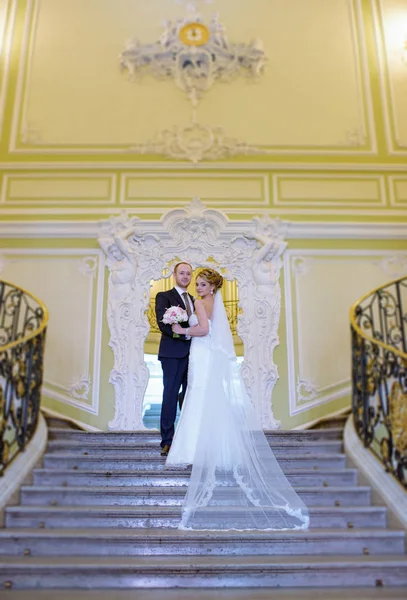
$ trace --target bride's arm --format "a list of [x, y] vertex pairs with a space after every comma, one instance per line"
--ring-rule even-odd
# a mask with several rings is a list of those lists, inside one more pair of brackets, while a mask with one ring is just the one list
[[186, 329], [177, 324], [173, 325], [172, 329], [174, 333], [181, 333], [193, 337], [199, 337], [207, 335], [209, 331], [209, 326], [208, 319], [205, 308], [203, 304], [202, 300], [195, 300], [195, 313], [198, 319], [198, 325], [191, 327], [189, 327]]

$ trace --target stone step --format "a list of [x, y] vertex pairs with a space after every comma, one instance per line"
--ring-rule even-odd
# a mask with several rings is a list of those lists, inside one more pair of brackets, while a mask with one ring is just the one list
[[97, 557], [39, 557], [2, 557], [0, 561], [0, 576], [3, 582], [8, 580], [13, 590], [34, 588], [75, 589], [95, 588], [95, 582], [100, 589], [149, 588], [251, 587], [256, 588], [268, 587], [272, 588], [349, 587], [371, 586], [398, 587], [407, 586], [407, 558], [366, 556], [349, 558], [341, 557], [242, 557], [238, 556], [218, 557], [160, 557], [156, 556], [118, 557], [102, 557]]
[[324, 418], [318, 423], [313, 426], [312, 429], [323, 429], [337, 427], [344, 427], [348, 418], [351, 413], [351, 408], [346, 414]]
[[[61, 486], [69, 485], [80, 486], [137, 486], [188, 486], [190, 475], [188, 470], [182, 470], [168, 469], [160, 471], [155, 470], [119, 471], [95, 470], [91, 471], [67, 469], [33, 469], [34, 485]], [[352, 486], [357, 485], [357, 469], [346, 468], [348, 469], [289, 469], [284, 471], [292, 486]]]
[[[135, 487], [65, 487], [25, 486], [21, 488], [20, 501], [21, 505], [61, 505], [81, 506], [88, 505], [124, 505], [149, 505], [172, 506], [181, 505], [186, 492], [185, 487], [149, 487], [145, 486]], [[366, 506], [371, 504], [371, 487], [340, 487], [336, 488], [322, 487], [318, 488], [312, 487], [295, 487], [296, 491], [308, 506]]]
[[[363, 586], [342, 588], [288, 588], [272, 590], [266, 587], [253, 589], [248, 587], [236, 588], [208, 588], [203, 586], [198, 589], [194, 589], [193, 600], [406, 600], [406, 588], [394, 586], [384, 589], [380, 587], [370, 588]], [[191, 588], [173, 588], [154, 588], [134, 591], [130, 589], [110, 589], [105, 590], [97, 589], [75, 589], [74, 596], [70, 589], [61, 590], [49, 589], [39, 590], [29, 589], [29, 600], [81, 600], [191, 600]], [[13, 590], [12, 600], [27, 600], [27, 590]]]
[[[180, 520], [181, 511], [180, 507], [134, 506], [101, 506], [88, 506], [84, 507], [70, 506], [59, 507], [37, 506], [12, 506], [5, 509], [5, 521], [6, 527], [50, 528], [105, 527], [149, 528], [147, 527], [168, 528], [177, 527]], [[385, 507], [370, 506], [366, 507], [310, 507], [310, 528], [368, 528], [373, 525], [377, 528], [386, 527], [387, 516]], [[224, 508], [224, 518], [228, 519], [229, 509]], [[233, 518], [237, 519], [238, 509], [233, 509]], [[272, 519], [273, 510], [269, 513]], [[216, 511], [220, 511], [219, 507], [215, 507]]]
[[[120, 444], [114, 445], [101, 443], [96, 440], [88, 442], [79, 446], [77, 441], [63, 440], [49, 440], [46, 454], [62, 453], [83, 456], [95, 456], [102, 455], [107, 457], [112, 456], [133, 455], [150, 457], [159, 455], [160, 448], [158, 439], [147, 443], [137, 442], [132, 447], [128, 444]], [[294, 441], [288, 442], [281, 441], [279, 442], [271, 441], [270, 445], [274, 453], [277, 457], [287, 454], [313, 455], [314, 454], [337, 454], [343, 452], [343, 444], [341, 440], [319, 440], [299, 442]]]
[[72, 429], [78, 431], [84, 431], [79, 426], [72, 422], [68, 420], [65, 420], [62, 418], [46, 416], [46, 421], [48, 429], [52, 428], [57, 429], [61, 428], [66, 429]]
[[[77, 441], [81, 443], [89, 443], [94, 440], [107, 445], [128, 444], [132, 446], [136, 443], [145, 443], [156, 442], [159, 446], [160, 438], [159, 432], [148, 431], [122, 432], [85, 432], [70, 430], [66, 428], [49, 428], [48, 433], [50, 440], [68, 440]], [[332, 429], [298, 430], [290, 430], [286, 431], [274, 430], [265, 430], [266, 437], [272, 442], [283, 441], [298, 441], [337, 440], [342, 440], [343, 432], [343, 428], [330, 428]]]
[[180, 531], [176, 529], [118, 529], [51, 529], [47, 530], [29, 529], [0, 529], [0, 556], [125, 556], [170, 555], [198, 556], [207, 555], [234, 556], [277, 555], [281, 556], [326, 555], [404, 555], [404, 532], [378, 529], [370, 530], [322, 530], [275, 532], [226, 532]]
[[[149, 458], [125, 455], [118, 458], [112, 457], [105, 457], [73, 456], [69, 454], [54, 454], [45, 455], [43, 460], [44, 468], [53, 469], [104, 470], [112, 471], [157, 470], [169, 472], [170, 469], [165, 464], [166, 459], [157, 454]], [[339, 469], [346, 467], [346, 456], [343, 454], [314, 455], [310, 456], [300, 456], [296, 455], [292, 456], [286, 455], [279, 457], [279, 464], [283, 470], [307, 468], [316, 469]]]

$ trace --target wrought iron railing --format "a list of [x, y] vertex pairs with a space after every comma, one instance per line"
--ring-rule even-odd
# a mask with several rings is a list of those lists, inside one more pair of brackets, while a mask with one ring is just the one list
[[0, 281], [0, 475], [15, 456], [22, 451], [35, 432], [39, 414], [46, 329], [48, 318], [48, 312], [45, 306], [31, 294], [11, 283]]
[[[224, 301], [225, 308], [228, 318], [229, 324], [231, 328], [233, 335], [237, 335], [237, 328], [239, 311], [238, 300], [234, 301]], [[155, 313], [155, 300], [151, 299], [148, 308], [146, 312], [150, 327], [150, 333], [159, 333], [160, 331], [157, 324]]]
[[406, 489], [407, 487], [407, 277], [403, 277], [374, 290], [359, 300], [351, 309], [352, 363], [352, 377], [353, 383], [352, 402], [353, 416], [356, 429], [365, 446], [370, 448], [383, 462], [387, 471], [391, 472]]

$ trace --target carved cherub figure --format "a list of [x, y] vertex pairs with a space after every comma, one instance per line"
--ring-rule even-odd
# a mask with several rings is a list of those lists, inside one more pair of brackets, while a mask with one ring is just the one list
[[243, 235], [248, 239], [254, 239], [257, 243], [257, 247], [253, 252], [251, 260], [251, 264], [253, 279], [258, 286], [273, 286], [277, 283], [281, 266], [281, 255], [287, 246], [286, 242], [281, 241], [270, 238], [263, 234], [259, 233], [247, 233]]

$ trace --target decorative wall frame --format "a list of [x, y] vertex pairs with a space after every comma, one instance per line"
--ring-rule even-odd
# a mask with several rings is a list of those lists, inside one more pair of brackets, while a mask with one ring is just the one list
[[114, 366], [109, 378], [115, 389], [115, 414], [109, 425], [110, 430], [143, 430], [142, 413], [143, 400], [150, 373], [144, 361], [144, 344], [149, 328], [146, 312], [150, 299], [150, 282], [172, 275], [171, 266], [180, 260], [187, 260], [193, 267], [208, 266], [218, 269], [226, 279], [238, 281], [240, 314], [237, 332], [244, 343], [245, 350], [241, 373], [263, 429], [274, 429], [280, 427], [272, 411], [272, 392], [278, 377], [277, 367], [273, 361], [273, 350], [279, 342], [278, 329], [280, 314], [280, 293], [279, 277], [282, 265], [281, 257], [287, 245], [285, 241], [286, 223], [266, 217], [256, 217], [249, 221], [232, 221], [222, 212], [207, 208], [196, 196], [186, 207], [167, 211], [159, 221], [142, 221], [137, 217], [131, 217], [125, 212], [100, 224], [99, 243], [107, 257], [107, 265], [110, 271], [107, 316], [111, 335], [110, 344], [114, 354]]

